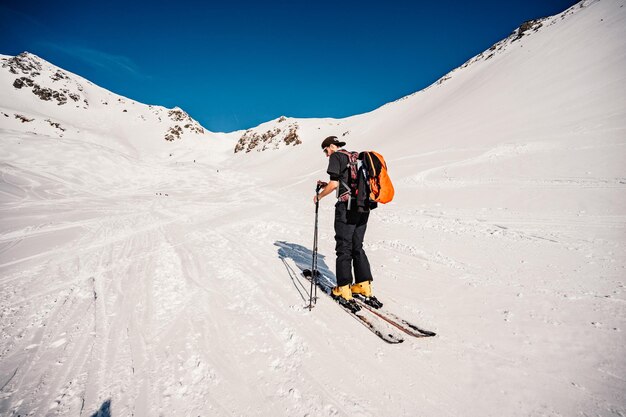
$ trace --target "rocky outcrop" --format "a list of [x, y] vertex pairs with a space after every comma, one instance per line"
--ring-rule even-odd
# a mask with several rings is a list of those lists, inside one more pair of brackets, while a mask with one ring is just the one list
[[62, 127], [60, 123], [56, 122], [53, 122], [53, 121], [49, 119], [45, 119], [45, 121], [49, 123], [50, 125], [51, 126], [58, 129], [62, 131], [65, 131], [66, 129]]
[[33, 87], [34, 83], [35, 82], [31, 79], [27, 77], [21, 77], [14, 80], [13, 86], [18, 89], [20, 89], [26, 86], [27, 87]]
[[184, 111], [177, 107], [168, 111], [168, 115], [169, 119], [175, 122], [186, 122], [182, 125], [177, 123], [177, 124], [169, 128], [163, 138], [168, 141], [173, 141], [181, 138], [185, 130], [191, 133], [202, 134], [206, 131], [204, 129], [199, 123], [193, 119]]
[[514, 37], [510, 42], [514, 42], [520, 39], [531, 31], [536, 32], [543, 26], [543, 19], [536, 19], [530, 20], [525, 22], [518, 28], [516, 32], [513, 32]]
[[181, 109], [179, 108], [175, 108], [168, 111], [168, 116], [169, 116], [171, 120], [178, 122], [188, 119], [190, 119], [189, 115]]
[[[80, 92], [73, 92], [69, 89], [75, 87], [77, 91], [82, 91], [82, 87], [78, 82], [73, 82], [65, 72], [59, 69], [53, 70], [49, 78], [54, 82], [65, 81], [61, 87], [57, 89], [43, 86], [45, 80], [37, 81], [45, 70], [40, 60], [36, 57], [26, 52], [25, 52], [14, 57], [3, 60], [2, 67], [6, 69], [12, 74], [23, 75], [14, 79], [13, 87], [17, 89], [27, 88], [40, 99], [44, 101], [55, 101], [59, 105], [63, 105], [68, 102], [68, 98], [77, 103], [81, 98]], [[88, 105], [86, 100], [84, 100], [85, 105]]]
[[42, 70], [42, 66], [41, 62], [37, 60], [34, 56], [26, 52], [24, 52], [16, 56], [8, 59], [3, 63], [2, 68], [8, 68], [9, 71], [14, 74], [27, 74], [32, 76], [36, 76], [40, 74]]
[[50, 76], [50, 77], [53, 81], [57, 81], [68, 78], [67, 74], [60, 70], [57, 70], [55, 73]]
[[55, 100], [57, 101], [58, 105], [64, 105], [67, 101], [67, 96], [62, 92], [43, 87], [43, 88], [36, 84], [33, 87], [32, 92], [42, 100], [46, 101]]
[[[235, 153], [245, 151], [246, 153], [256, 149], [258, 151], [264, 151], [270, 149], [279, 149], [281, 145], [294, 146], [298, 145], [302, 143], [298, 134], [298, 123], [293, 123], [282, 129], [278, 127], [260, 132], [256, 130], [252, 129], [247, 130], [240, 138], [234, 150]], [[284, 122], [286, 119], [283, 117], [277, 121], [280, 123]]]
[[23, 123], [28, 123], [33, 121], [35, 119], [29, 118], [21, 114], [14, 114], [14, 117], [19, 120]]
[[170, 127], [167, 131], [164, 138], [168, 141], [173, 141], [177, 139], [180, 139], [182, 134], [183, 134], [183, 130], [180, 125], [177, 125]]

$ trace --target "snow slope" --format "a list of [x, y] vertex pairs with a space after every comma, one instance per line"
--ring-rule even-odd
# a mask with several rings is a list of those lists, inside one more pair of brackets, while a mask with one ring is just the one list
[[[261, 144], [247, 152], [233, 152], [243, 134], [185, 133], [171, 143], [162, 137], [175, 122], [141, 104], [111, 94], [71, 74], [67, 83], [80, 82], [90, 106], [105, 100], [97, 112], [41, 100], [29, 90], [12, 87], [16, 76], [0, 70], [2, 147], [0, 245], [0, 415], [103, 415], [304, 416], [618, 416], [626, 414], [625, 311], [626, 223], [626, 11], [623, 0], [584, 1], [561, 14], [534, 23], [454, 71], [430, 87], [366, 114], [343, 119], [276, 119], [246, 133]], [[386, 155], [397, 192], [396, 200], [372, 213], [366, 240], [377, 295], [394, 311], [438, 332], [436, 337], [386, 345], [324, 298], [311, 312], [305, 309], [308, 286], [297, 274], [309, 262], [313, 227], [312, 190], [317, 179], [323, 179], [326, 161], [318, 144], [330, 133], [346, 139], [349, 149], [374, 148]], [[334, 270], [333, 207], [329, 197], [320, 208], [320, 265]], [[300, 144], [285, 141], [288, 126], [295, 126]], [[68, 128], [59, 132], [46, 118]], [[36, 120], [22, 123], [14, 113]]]

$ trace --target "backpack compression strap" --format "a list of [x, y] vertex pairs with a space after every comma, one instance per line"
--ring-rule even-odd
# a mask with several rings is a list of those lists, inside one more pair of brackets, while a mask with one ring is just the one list
[[[340, 152], [348, 157], [348, 167], [346, 167], [350, 169], [350, 181], [356, 184], [357, 172], [357, 166], [358, 152], [350, 152], [344, 149], [340, 149], [336, 152]], [[347, 208], [349, 211], [351, 207], [352, 193], [352, 187], [340, 179], [339, 182], [344, 186], [347, 191], [340, 195], [338, 186], [337, 193], [337, 199], [343, 202], [347, 202]]]

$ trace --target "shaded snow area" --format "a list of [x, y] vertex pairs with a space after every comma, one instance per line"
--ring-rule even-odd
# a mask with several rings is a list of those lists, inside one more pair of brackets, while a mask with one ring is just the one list
[[[584, 1], [561, 14], [534, 22], [444, 77], [430, 87], [368, 113], [344, 119], [279, 119], [261, 126], [254, 152], [233, 152], [244, 132], [221, 134], [205, 131], [183, 112], [145, 105], [117, 96], [65, 71], [30, 54], [20, 55], [30, 75], [0, 68], [0, 204], [0, 415], [7, 416], [462, 416], [626, 416], [626, 8], [623, 0]], [[307, 308], [309, 285], [299, 272], [310, 263], [314, 224], [313, 192], [316, 179], [325, 179], [326, 160], [318, 144], [331, 133], [344, 139], [352, 150], [375, 149], [385, 155], [396, 190], [395, 200], [371, 213], [365, 245], [373, 269], [375, 294], [395, 313], [437, 333], [436, 337], [386, 344], [324, 296], [311, 312]], [[334, 280], [333, 199], [330, 195], [320, 203], [319, 268]], [[262, 133], [297, 125], [297, 142], [264, 145]], [[171, 140], [164, 138], [171, 128], [182, 133]]]

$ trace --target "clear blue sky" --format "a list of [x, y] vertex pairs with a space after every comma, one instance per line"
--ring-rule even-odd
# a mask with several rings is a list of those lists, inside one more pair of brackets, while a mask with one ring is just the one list
[[298, 117], [344, 117], [372, 110], [386, 103], [424, 88], [448, 72], [507, 36], [525, 20], [556, 14], [577, 2], [568, 0], [409, 1], [236, 1], [170, 1], [116, 0], [92, 2], [86, 1], [31, 1], [0, 2], [0, 53], [10, 55], [28, 51], [116, 93], [149, 104], [181, 107], [211, 131], [228, 131], [249, 128], [282, 115]]

